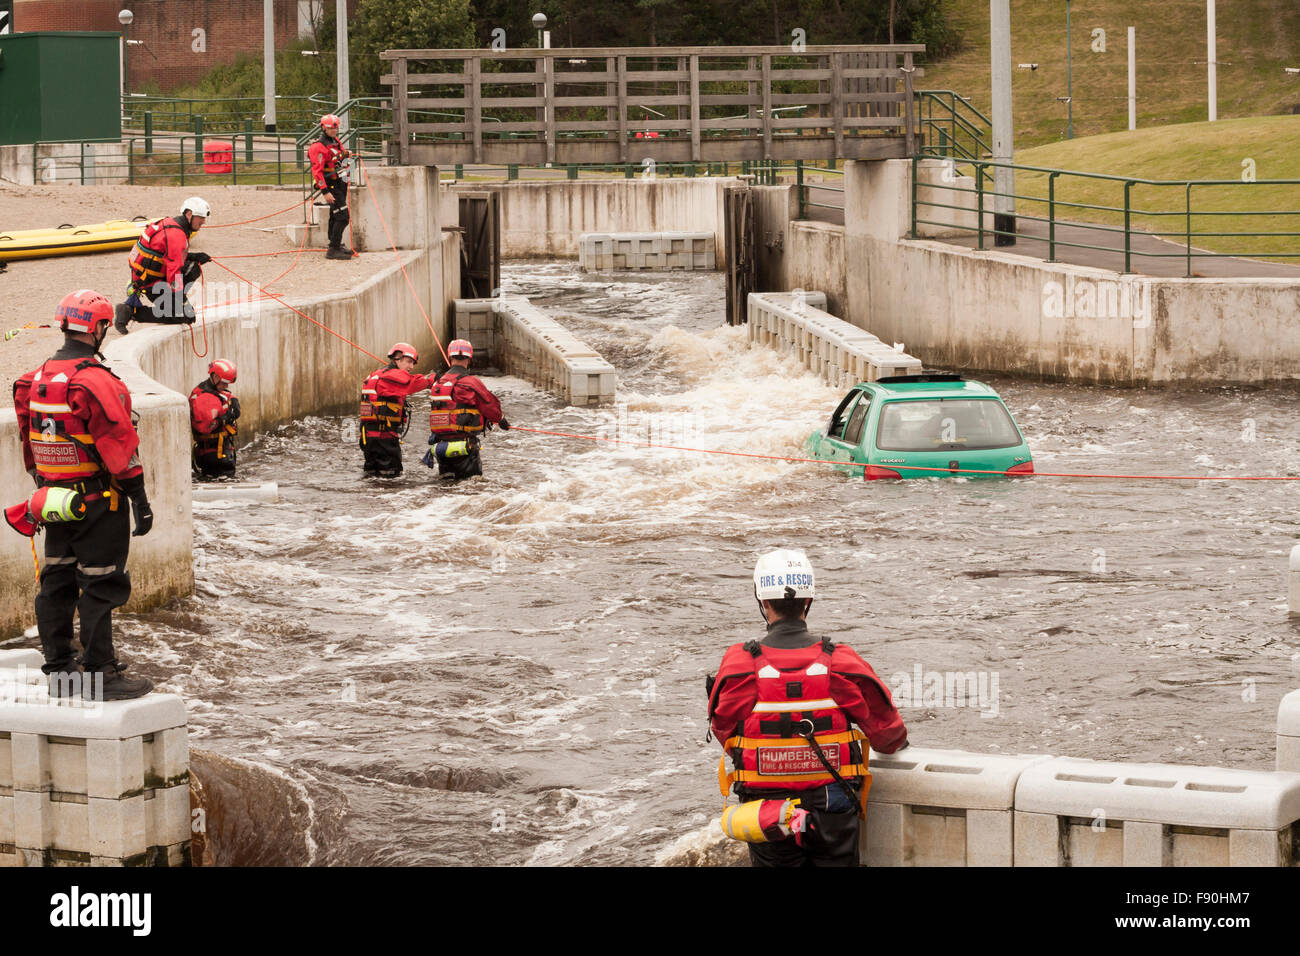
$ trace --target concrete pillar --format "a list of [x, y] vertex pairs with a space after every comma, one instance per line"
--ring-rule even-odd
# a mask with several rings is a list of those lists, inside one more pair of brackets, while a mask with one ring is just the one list
[[0, 652], [0, 865], [180, 866], [189, 864], [191, 825], [186, 714], [184, 702], [176, 695], [152, 694], [136, 700], [116, 702], [50, 698], [37, 651]]
[[1295, 690], [1286, 695], [1280, 703], [1277, 722], [1276, 753], [1276, 770], [1280, 771], [1300, 773], [1300, 690]]

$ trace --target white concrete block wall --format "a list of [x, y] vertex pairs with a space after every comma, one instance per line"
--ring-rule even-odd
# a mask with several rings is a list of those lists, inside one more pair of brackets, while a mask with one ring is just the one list
[[804, 365], [824, 378], [829, 384], [846, 387], [861, 381], [874, 381], [886, 376], [919, 373], [923, 367], [920, 360], [897, 350], [870, 333], [839, 319], [825, 311], [826, 299], [825, 293], [801, 290], [787, 293], [751, 293], [748, 300], [749, 339], [795, 354]]
[[1015, 788], [1020, 775], [1027, 767], [1051, 758], [1034, 755], [973, 754], [959, 751], [922, 749], [913, 746], [893, 755], [871, 754], [869, 765], [872, 777], [866, 826], [862, 832], [861, 859], [869, 866], [1011, 866], [1013, 861], [1013, 831]]
[[517, 375], [558, 394], [572, 405], [611, 404], [616, 390], [616, 371], [606, 360], [522, 296], [501, 296], [494, 299], [454, 300], [456, 335], [470, 339], [477, 352], [481, 347], [502, 370]]
[[174, 695], [154, 694], [132, 701], [112, 702], [50, 699], [39, 651], [0, 651], [0, 761], [0, 866], [61, 865], [125, 866], [142, 865], [180, 866], [189, 863], [190, 833], [189, 760], [185, 703]]
[[1300, 774], [1055, 758], [1025, 768], [1016, 785], [1014, 847], [1015, 866], [1295, 866], [1295, 826], [1300, 817]]
[[580, 269], [587, 271], [674, 271], [716, 270], [716, 239], [712, 232], [670, 232], [666, 233], [585, 233], [579, 236], [578, 251]]
[[1295, 690], [1284, 696], [1280, 703], [1277, 724], [1276, 770], [1300, 773], [1300, 690]]

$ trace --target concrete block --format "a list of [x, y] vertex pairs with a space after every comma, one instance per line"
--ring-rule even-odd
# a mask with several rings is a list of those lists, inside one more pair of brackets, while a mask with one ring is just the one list
[[1013, 845], [1013, 812], [993, 810], [967, 809], [966, 814], [966, 866], [1012, 866], [1014, 860]]
[[116, 800], [140, 793], [145, 776], [144, 744], [142, 736], [120, 740], [87, 740], [83, 749], [83, 763], [84, 788], [77, 790], [60, 785], [58, 789], [81, 793], [96, 799]]
[[148, 847], [145, 828], [145, 798], [142, 794], [127, 799], [111, 800], [89, 799], [86, 815], [88, 823], [88, 844], [82, 843], [79, 849], [87, 846], [91, 855], [126, 860], [144, 854]]
[[1296, 690], [1285, 695], [1279, 705], [1277, 723], [1276, 756], [1276, 767], [1278, 771], [1300, 772], [1300, 690]]
[[1259, 830], [1232, 830], [1228, 838], [1228, 866], [1283, 867], [1296, 865], [1291, 844], [1292, 828], [1277, 831]]
[[1147, 823], [1135, 821], [1126, 821], [1123, 826], [1122, 866], [1162, 867], [1170, 865], [1172, 854], [1172, 840], [1163, 825], [1155, 823]]
[[126, 701], [105, 702], [93, 707], [37, 706], [0, 702], [0, 730], [7, 730], [15, 735], [32, 733], [58, 737], [120, 739], [186, 725], [187, 719], [184, 702], [177, 695], [154, 693], [142, 698]]
[[1014, 814], [1013, 849], [1015, 866], [1057, 867], [1063, 865], [1065, 857], [1062, 851], [1062, 835], [1060, 818], [1052, 814], [1030, 813], [1017, 810]]
[[39, 650], [31, 649], [12, 649], [8, 650], [0, 650], [0, 670], [16, 669], [21, 670], [40, 669], [44, 662], [44, 656]]
[[11, 794], [0, 793], [0, 848], [7, 846], [13, 846], [15, 842], [15, 797]]
[[36, 792], [49, 791], [52, 787], [52, 773], [47, 738], [41, 735], [30, 733], [11, 733], [12, 785], [15, 791], [29, 791]]

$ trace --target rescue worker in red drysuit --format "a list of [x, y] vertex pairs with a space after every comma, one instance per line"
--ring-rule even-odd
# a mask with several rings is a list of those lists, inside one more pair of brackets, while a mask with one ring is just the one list
[[338, 115], [328, 114], [321, 119], [321, 136], [308, 149], [312, 178], [317, 189], [330, 200], [330, 214], [328, 222], [328, 247], [325, 258], [350, 260], [354, 254], [342, 246], [343, 234], [350, 221], [350, 213], [348, 207], [348, 181], [342, 177], [341, 165], [351, 152], [338, 140], [340, 121]]
[[[127, 677], [114, 649], [111, 615], [129, 599], [131, 588], [126, 566], [130, 537], [147, 535], [154, 523], [138, 453], [138, 441], [128, 388], [95, 358], [113, 319], [114, 305], [94, 290], [80, 290], [63, 297], [56, 314], [66, 342], [42, 367], [19, 378], [13, 390], [24, 465], [36, 484], [72, 488], [84, 496], [87, 512], [81, 520], [46, 526], [45, 559], [34, 609], [52, 695], [63, 696], [79, 685], [98, 694], [96, 675], [102, 675], [102, 700], [119, 700], [143, 696], [153, 689], [151, 680]], [[73, 628], [74, 610], [79, 615], [82, 675], [77, 674]], [[131, 532], [125, 498], [129, 500], [136, 530]]]
[[210, 364], [208, 377], [193, 389], [190, 396], [191, 420], [194, 445], [193, 454], [193, 469], [195, 476], [201, 480], [233, 476], [236, 470], [235, 423], [240, 416], [239, 399], [231, 394], [230, 387], [237, 379], [236, 366], [227, 360], [217, 359]]
[[497, 423], [504, 432], [510, 429], [509, 423], [503, 418], [499, 400], [476, 376], [468, 374], [468, 367], [473, 355], [472, 345], [467, 340], [457, 339], [449, 344], [447, 351], [450, 367], [435, 378], [431, 386], [431, 407], [429, 449], [421, 461], [430, 468], [437, 464], [440, 477], [457, 480], [482, 475], [479, 434]]
[[129, 321], [168, 324], [193, 324], [196, 313], [187, 299], [190, 288], [201, 276], [201, 266], [212, 260], [208, 253], [188, 251], [191, 238], [201, 228], [210, 214], [209, 204], [198, 196], [185, 200], [181, 215], [147, 224], [128, 256], [131, 277], [126, 301], [115, 309], [114, 327], [120, 334], [127, 334]]
[[[725, 749], [719, 781], [733, 786], [741, 801], [797, 799], [808, 814], [808, 830], [774, 841], [747, 844], [753, 866], [848, 866], [857, 864], [862, 781], [866, 778], [867, 745], [881, 753], [892, 753], [907, 746], [907, 731], [886, 687], [867, 662], [847, 646], [811, 636], [804, 622], [814, 594], [813, 570], [803, 551], [779, 550], [761, 556], [754, 571], [755, 594], [768, 628], [763, 640], [735, 644], [726, 651], [716, 676], [709, 679], [709, 718], [712, 732]], [[806, 738], [810, 733], [818, 741], [826, 760], [844, 782], [835, 780]]]
[[395, 343], [388, 355], [389, 364], [368, 376], [363, 386], [360, 408], [360, 445], [365, 456], [364, 473], [384, 478], [401, 476], [403, 468], [400, 440], [409, 424], [406, 397], [430, 387], [430, 376], [413, 374], [412, 370], [418, 361], [418, 354], [414, 347], [404, 342]]

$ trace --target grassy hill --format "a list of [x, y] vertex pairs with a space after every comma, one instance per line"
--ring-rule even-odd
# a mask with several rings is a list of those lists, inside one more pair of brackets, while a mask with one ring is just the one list
[[[1127, 26], [1136, 26], [1138, 128], [1207, 119], [1206, 0], [1075, 0], [1071, 5], [1071, 45], [1074, 136], [1127, 130]], [[1283, 67], [1300, 67], [1300, 3], [1295, 0], [1222, 0], [1217, 4], [1218, 118], [1284, 114], [1300, 109], [1300, 74], [1286, 74]], [[1066, 29], [1064, 0], [1011, 0], [1012, 64], [1037, 62], [1037, 71], [1013, 69], [1013, 106], [1017, 149], [1059, 141], [1066, 135], [1066, 108], [1055, 99], [1066, 94]], [[989, 0], [948, 0], [949, 15], [964, 35], [960, 53], [927, 66], [920, 88], [956, 90], [988, 115], [991, 104], [989, 72]], [[1106, 53], [1091, 50], [1093, 28], [1106, 30]]]

